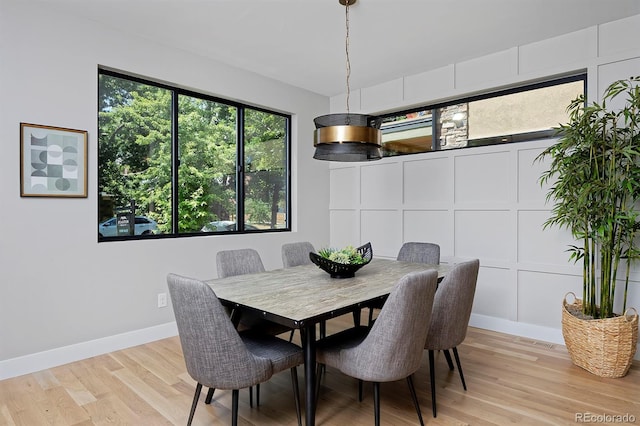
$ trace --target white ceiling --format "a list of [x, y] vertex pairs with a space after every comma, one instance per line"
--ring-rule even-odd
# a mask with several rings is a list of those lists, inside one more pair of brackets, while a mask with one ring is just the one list
[[[345, 43], [345, 8], [336, 0], [26, 0], [33, 3], [54, 8], [65, 14], [82, 16], [120, 30], [243, 68], [324, 95], [331, 96], [346, 92]], [[640, 0], [359, 0], [350, 10], [350, 30], [351, 88], [364, 87], [555, 36], [640, 13]]]

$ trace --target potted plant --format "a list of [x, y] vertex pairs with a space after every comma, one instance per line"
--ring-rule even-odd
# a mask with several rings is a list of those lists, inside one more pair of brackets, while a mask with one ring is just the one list
[[[635, 354], [638, 335], [638, 316], [635, 309], [626, 307], [631, 263], [640, 258], [640, 251], [638, 246], [640, 185], [640, 76], [613, 82], [605, 91], [601, 102], [587, 105], [582, 94], [568, 105], [569, 122], [557, 127], [559, 140], [540, 154], [536, 160], [550, 159], [549, 167], [540, 177], [541, 184], [550, 183], [546, 201], [554, 202], [551, 215], [543, 227], [555, 226], [568, 229], [581, 245], [569, 246], [570, 259], [583, 264], [583, 295], [570, 304], [564, 299], [562, 325], [565, 342], [573, 363], [601, 377], [620, 377], [626, 375]], [[616, 300], [616, 291], [624, 282], [623, 295]], [[621, 308], [622, 315], [614, 313], [614, 305]]]

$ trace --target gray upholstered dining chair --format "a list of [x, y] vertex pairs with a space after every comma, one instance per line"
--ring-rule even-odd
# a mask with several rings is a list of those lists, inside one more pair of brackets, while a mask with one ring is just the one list
[[419, 368], [422, 360], [423, 346], [429, 327], [433, 302], [437, 284], [437, 272], [433, 270], [408, 273], [397, 282], [382, 309], [378, 318], [371, 328], [365, 327], [356, 327], [337, 333], [317, 342], [317, 355], [318, 371], [322, 371], [323, 365], [339, 369], [343, 373], [363, 381], [373, 382], [374, 396], [374, 413], [376, 426], [380, 425], [380, 383], [406, 379], [419, 420], [423, 424], [420, 408], [413, 384], [412, 376]]
[[281, 250], [282, 260], [284, 268], [293, 267], [312, 263], [309, 256], [309, 252], [315, 252], [314, 246], [309, 242], [295, 242], [283, 244]]
[[436, 264], [440, 264], [440, 247], [438, 244], [425, 242], [406, 242], [401, 247], [398, 253], [397, 258], [398, 261], [417, 263]]
[[216, 256], [216, 263], [218, 275], [219, 278], [255, 273], [264, 272], [265, 270], [263, 263], [259, 254], [256, 250], [249, 248], [244, 249], [228, 250], [219, 251]]
[[[250, 248], [227, 250], [219, 251], [216, 256], [216, 261], [218, 276], [220, 278], [256, 273], [265, 272], [265, 269], [259, 253], [255, 250]], [[251, 329], [258, 330], [267, 334], [275, 335], [288, 332], [294, 333], [291, 328], [266, 320], [258, 315], [253, 315], [249, 313], [243, 313], [238, 324], [238, 329], [241, 330]]]
[[[283, 244], [281, 250], [282, 259], [284, 268], [288, 268], [298, 266], [309, 264], [312, 264], [309, 255], [310, 252], [314, 252], [316, 251], [313, 245], [309, 242], [296, 242]], [[319, 322], [320, 338], [326, 337], [326, 321]], [[354, 312], [354, 325], [359, 325], [360, 312], [361, 311]]]
[[[259, 254], [255, 249], [249, 248], [226, 250], [219, 251], [216, 256], [216, 265], [219, 278], [265, 272], [264, 265]], [[285, 326], [265, 319], [254, 313], [245, 312], [240, 314], [240, 318], [236, 325], [239, 331], [252, 330], [257, 333], [261, 333], [275, 336], [286, 332], [290, 332], [289, 341], [291, 342], [294, 334], [294, 330]], [[210, 403], [215, 389], [210, 387], [205, 402]], [[256, 386], [256, 400], [258, 406], [260, 403], [260, 385]], [[253, 405], [253, 393], [250, 388], [250, 404]], [[236, 313], [231, 312], [231, 319], [235, 322]]]
[[461, 381], [465, 391], [467, 390], [457, 348], [465, 339], [473, 303], [479, 268], [479, 260], [475, 259], [457, 264], [447, 274], [439, 286], [435, 296], [430, 327], [424, 347], [429, 353], [430, 378], [433, 416], [437, 417], [434, 358], [434, 351], [439, 350], [443, 351], [450, 370], [454, 370], [449, 350], [453, 351]]
[[215, 389], [232, 390], [232, 425], [237, 425], [239, 389], [251, 387], [267, 380], [274, 374], [290, 369], [295, 397], [298, 424], [301, 424], [300, 402], [296, 367], [303, 363], [303, 351], [299, 346], [276, 337], [248, 332], [238, 333], [214, 292], [205, 282], [169, 273], [167, 280], [180, 340], [188, 373], [197, 383], [187, 425], [191, 424], [203, 385]]
[[[433, 264], [440, 264], [440, 247], [438, 244], [425, 242], [405, 242], [401, 247], [398, 253], [396, 260], [406, 262]], [[374, 303], [369, 305], [369, 325], [371, 325], [373, 321], [373, 314], [375, 309], [380, 309], [384, 302], [380, 303]]]
[[[295, 242], [283, 244], [281, 250], [282, 260], [284, 268], [294, 267], [308, 264], [312, 264], [309, 255], [310, 252], [315, 252], [314, 246], [309, 242]], [[326, 334], [326, 322], [322, 321], [319, 326], [320, 328], [320, 337], [324, 337]], [[293, 332], [291, 336], [293, 338]]]

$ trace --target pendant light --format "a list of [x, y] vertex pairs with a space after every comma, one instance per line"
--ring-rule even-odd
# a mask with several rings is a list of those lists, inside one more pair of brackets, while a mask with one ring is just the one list
[[345, 13], [346, 35], [345, 40], [346, 62], [346, 113], [324, 115], [314, 119], [316, 129], [314, 133], [314, 142], [315, 150], [314, 159], [344, 162], [370, 161], [382, 159], [381, 142], [381, 132], [380, 127], [382, 119], [376, 116], [350, 113], [349, 108], [350, 87], [349, 83], [350, 73], [349, 44], [349, 7], [354, 4], [357, 0], [339, 0], [340, 5], [345, 6]]

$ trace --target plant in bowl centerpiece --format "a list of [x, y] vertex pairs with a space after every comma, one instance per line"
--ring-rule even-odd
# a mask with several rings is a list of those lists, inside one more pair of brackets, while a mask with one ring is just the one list
[[348, 246], [342, 249], [324, 248], [315, 253], [309, 252], [310, 260], [326, 272], [330, 274], [332, 278], [349, 278], [354, 276], [356, 271], [370, 262], [372, 258], [372, 248], [369, 242], [364, 245], [356, 248], [352, 246]]
[[[626, 308], [631, 263], [640, 258], [638, 232], [640, 228], [640, 104], [640, 76], [628, 79], [615, 81], [605, 91], [601, 103], [586, 104], [582, 95], [572, 101], [568, 108], [569, 122], [559, 126], [559, 140], [538, 155], [538, 160], [550, 158], [549, 169], [540, 176], [540, 183], [551, 183], [546, 198], [554, 203], [545, 227], [554, 226], [568, 229], [579, 243], [569, 248], [571, 260], [583, 263], [583, 300], [577, 299], [572, 303], [563, 302], [562, 329], [566, 346], [573, 363], [600, 377], [620, 377], [626, 374], [632, 362], [636, 349], [638, 334], [638, 315], [634, 308]], [[616, 285], [624, 285], [622, 297], [616, 298]], [[621, 309], [619, 314], [614, 313], [614, 304]]]
[[340, 250], [329, 248], [321, 249], [318, 253], [320, 256], [336, 263], [345, 264], [362, 264], [366, 263], [366, 262], [362, 255], [352, 246], [348, 246]]

